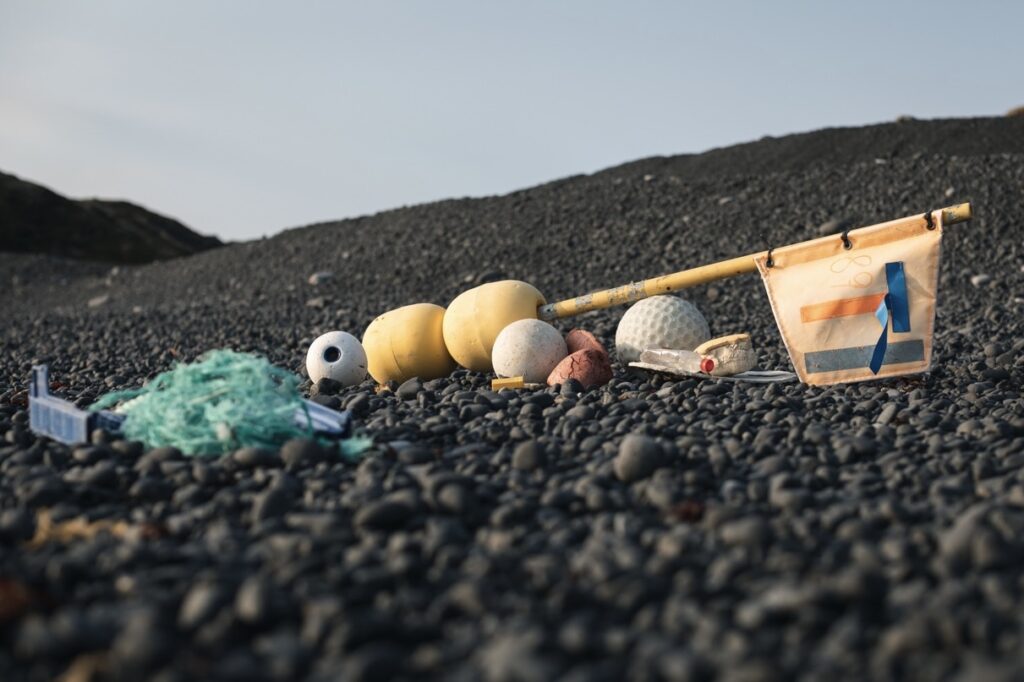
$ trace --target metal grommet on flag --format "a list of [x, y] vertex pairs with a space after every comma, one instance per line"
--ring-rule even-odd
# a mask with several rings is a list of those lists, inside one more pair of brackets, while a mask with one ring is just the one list
[[841, 237], [843, 243], [844, 249], [849, 250], [853, 248], [853, 244], [848, 235], [849, 233], [849, 229], [847, 229], [842, 232]]
[[924, 216], [926, 222], [926, 226], [929, 231], [934, 230], [936, 227], [932, 211], [928, 211]]
[[773, 268], [775, 264], [772, 255], [773, 247], [770, 247], [767, 252], [767, 257], [764, 265], [768, 268]]

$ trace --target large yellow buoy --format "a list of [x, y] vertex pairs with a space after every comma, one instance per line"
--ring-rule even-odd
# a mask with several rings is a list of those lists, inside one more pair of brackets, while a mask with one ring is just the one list
[[491, 353], [495, 340], [500, 332], [509, 324], [518, 320], [537, 317], [537, 307], [546, 303], [545, 298], [535, 287], [523, 281], [506, 280], [484, 284], [462, 293], [453, 300], [445, 313], [443, 321], [443, 335], [448, 351], [458, 364], [475, 371], [488, 372], [492, 370]]
[[377, 317], [366, 329], [362, 341], [367, 357], [369, 374], [380, 384], [392, 380], [401, 383], [413, 377], [427, 380], [448, 376], [457, 366], [446, 348], [442, 330], [445, 309], [434, 304], [423, 303], [405, 306], [385, 313]]

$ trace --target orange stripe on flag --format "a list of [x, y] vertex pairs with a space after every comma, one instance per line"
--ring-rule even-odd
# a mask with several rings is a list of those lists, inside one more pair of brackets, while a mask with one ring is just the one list
[[828, 301], [801, 307], [801, 322], [806, 323], [841, 317], [873, 313], [884, 298], [885, 293]]

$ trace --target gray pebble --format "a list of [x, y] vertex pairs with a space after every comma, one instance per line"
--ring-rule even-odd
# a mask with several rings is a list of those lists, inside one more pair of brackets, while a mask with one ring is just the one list
[[217, 585], [206, 582], [197, 582], [187, 592], [181, 604], [178, 614], [178, 626], [186, 630], [192, 630], [207, 622], [228, 600], [228, 594]]
[[527, 471], [543, 467], [546, 463], [546, 453], [543, 445], [533, 440], [527, 440], [517, 445], [513, 453], [512, 460], [512, 466], [517, 469]]
[[286, 441], [280, 450], [280, 458], [289, 469], [311, 466], [325, 459], [325, 452], [315, 440], [304, 438], [297, 438]]
[[276, 485], [271, 487], [264, 493], [255, 498], [253, 506], [253, 515], [254, 521], [260, 522], [268, 519], [280, 517], [291, 507], [292, 495], [286, 488]]
[[614, 463], [615, 474], [621, 480], [628, 483], [640, 480], [648, 477], [657, 469], [665, 464], [661, 445], [655, 440], [649, 437], [635, 434], [631, 434], [626, 436], [620, 444], [619, 451]]
[[266, 621], [273, 613], [273, 588], [267, 579], [261, 576], [252, 576], [244, 581], [236, 594], [234, 605], [235, 614], [241, 622], [253, 625], [259, 625]]
[[279, 452], [253, 447], [246, 447], [233, 452], [231, 458], [233, 462], [241, 467], [248, 468], [279, 466], [282, 462]]
[[413, 377], [400, 385], [396, 391], [396, 395], [399, 399], [406, 400], [411, 400], [416, 398], [419, 393], [423, 390], [423, 385], [419, 378]]
[[368, 504], [357, 511], [354, 519], [356, 524], [361, 527], [380, 530], [389, 530], [401, 527], [412, 517], [413, 512], [412, 508], [405, 504], [399, 502], [387, 500], [381, 500]]

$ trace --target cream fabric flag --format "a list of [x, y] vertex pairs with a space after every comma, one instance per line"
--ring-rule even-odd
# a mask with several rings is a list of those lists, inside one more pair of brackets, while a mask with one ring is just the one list
[[779, 328], [797, 374], [804, 383], [820, 385], [869, 380], [927, 371], [930, 367], [942, 230], [940, 210], [932, 213], [852, 230], [846, 238], [831, 236], [773, 250], [756, 259]]

